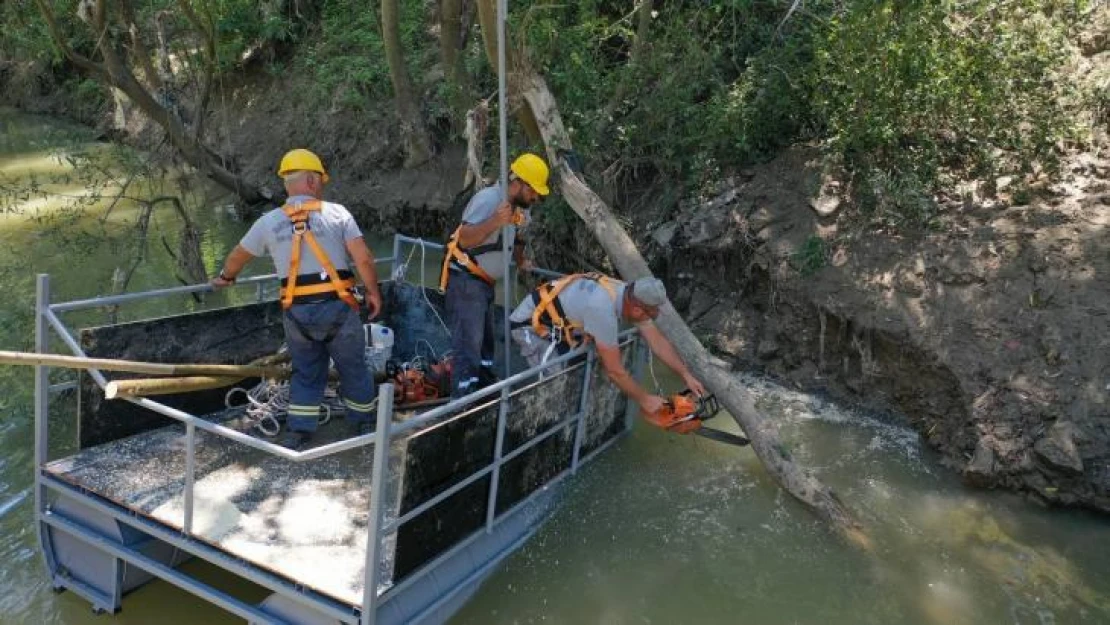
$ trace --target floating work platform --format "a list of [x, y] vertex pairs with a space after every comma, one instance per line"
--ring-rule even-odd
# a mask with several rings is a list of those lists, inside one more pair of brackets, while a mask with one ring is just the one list
[[[577, 350], [532, 370], [518, 364], [510, 378], [459, 400], [420, 411], [393, 410], [392, 389], [382, 385], [375, 432], [359, 435], [338, 415], [322, 426], [309, 447], [296, 452], [271, 443], [234, 409], [222, 409], [226, 389], [152, 399], [104, 400], [101, 390], [108, 378], [98, 371], [82, 377], [77, 452], [60, 455], [48, 448], [50, 422], [67, 416], [50, 414], [46, 367], [36, 368], [36, 507], [42, 549], [55, 588], [76, 591], [98, 610], [119, 611], [126, 593], [159, 577], [254, 623], [441, 623], [457, 610], [501, 561], [522, 545], [555, 509], [563, 480], [628, 430], [633, 406], [607, 381], [589, 352]], [[281, 339], [279, 308], [259, 291], [260, 303], [70, 332], [57, 316], [70, 310], [113, 303], [105, 300], [51, 304], [46, 276], [39, 283], [38, 349], [47, 351], [46, 330], [50, 326], [76, 355], [176, 362], [205, 362], [205, 357], [244, 362], [275, 350]], [[383, 321], [395, 331], [394, 356], [404, 360], [428, 351], [442, 353], [450, 343], [440, 322], [442, 295], [411, 283], [383, 282]], [[258, 604], [223, 592], [180, 570], [178, 564], [197, 557], [272, 592]], [[635, 370], [643, 368], [637, 336], [630, 331], [621, 339], [626, 363]], [[179, 297], [205, 288], [201, 285], [118, 297]], [[401, 258], [402, 245], [431, 243], [398, 237], [393, 258]], [[520, 360], [501, 341], [498, 359]]]

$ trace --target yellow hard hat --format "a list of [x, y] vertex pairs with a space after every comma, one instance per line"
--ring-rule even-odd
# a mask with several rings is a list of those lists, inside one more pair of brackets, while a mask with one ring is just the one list
[[534, 154], [524, 153], [514, 160], [510, 167], [511, 172], [527, 184], [541, 196], [547, 196], [550, 191], [548, 187], [549, 169], [544, 160]]
[[321, 174], [323, 183], [329, 182], [329, 177], [323, 166], [321, 159], [314, 153], [306, 149], [293, 149], [285, 154], [280, 163], [278, 174], [281, 178], [290, 173], [298, 171], [312, 171]]

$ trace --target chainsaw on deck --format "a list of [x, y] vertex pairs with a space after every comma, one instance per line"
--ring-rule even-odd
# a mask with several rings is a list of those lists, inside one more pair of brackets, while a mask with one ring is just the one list
[[433, 402], [446, 401], [450, 396], [451, 363], [448, 358], [425, 366], [399, 365], [392, 362], [386, 364], [386, 379], [394, 385], [394, 403], [400, 407], [411, 407], [427, 405]]
[[661, 409], [645, 417], [649, 422], [663, 429], [680, 434], [694, 433], [717, 441], [738, 446], [747, 446], [751, 441], [745, 437], [704, 426], [703, 422], [715, 417], [721, 409], [714, 395], [696, 396], [690, 389], [668, 397]]

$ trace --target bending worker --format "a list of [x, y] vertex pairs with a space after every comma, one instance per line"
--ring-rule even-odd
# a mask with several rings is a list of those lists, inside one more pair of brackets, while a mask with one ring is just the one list
[[498, 379], [494, 371], [494, 337], [493, 318], [494, 284], [504, 274], [503, 237], [514, 239], [513, 255], [519, 270], [530, 271], [533, 263], [524, 257], [524, 241], [519, 235], [516, 227], [526, 225], [527, 217], [524, 211], [549, 194], [548, 181], [549, 171], [545, 162], [535, 154], [524, 153], [511, 164], [507, 193], [499, 184], [487, 187], [475, 194], [464, 211], [461, 224], [449, 240], [441, 273], [440, 288], [446, 291], [446, 307], [452, 339], [452, 397], [460, 397]]
[[353, 433], [369, 432], [374, 384], [365, 359], [365, 336], [354, 291], [353, 265], [365, 287], [369, 319], [373, 319], [382, 307], [374, 259], [351, 213], [342, 205], [321, 200], [324, 185], [330, 180], [319, 157], [305, 149], [293, 149], [282, 158], [278, 171], [289, 197], [285, 205], [261, 216], [226, 259], [222, 271], [211, 281], [214, 287], [230, 286], [250, 259], [269, 254], [281, 279], [281, 303], [283, 310], [283, 327], [293, 366], [285, 437], [279, 443], [294, 450], [304, 446], [316, 430], [327, 382], [330, 356], [340, 375], [340, 390]]
[[692, 375], [671, 343], [652, 322], [667, 299], [664, 284], [659, 280], [651, 277], [639, 279], [629, 284], [597, 273], [569, 275], [541, 285], [522, 301], [511, 315], [512, 337], [531, 367], [537, 366], [554, 352], [564, 353], [586, 341], [592, 340], [603, 368], [610, 379], [630, 398], [638, 404], [644, 415], [654, 414], [664, 405], [664, 399], [646, 391], [623, 365], [618, 343], [619, 325], [622, 320], [635, 324], [653, 354], [680, 376], [687, 387], [699, 395], [705, 394], [704, 386]]

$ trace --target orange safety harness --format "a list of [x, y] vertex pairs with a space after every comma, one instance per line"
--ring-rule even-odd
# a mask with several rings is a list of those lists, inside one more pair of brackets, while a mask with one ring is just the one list
[[568, 320], [557, 297], [561, 292], [576, 281], [585, 279], [595, 281], [606, 290], [615, 305], [617, 297], [616, 288], [617, 280], [596, 272], [571, 274], [552, 282], [542, 284], [531, 294], [535, 305], [530, 325], [537, 335], [552, 340], [562, 340], [572, 349], [584, 340], [579, 338], [583, 327], [581, 323]]
[[[503, 244], [503, 231], [499, 232], [498, 238], [494, 242], [465, 249], [458, 244], [462, 224], [453, 233], [449, 239], [446, 248], [440, 276], [440, 291], [445, 291], [449, 278], [449, 272], [452, 261], [458, 267], [490, 285], [494, 284], [495, 280], [479, 265], [475, 258], [483, 254], [502, 250]], [[525, 217], [522, 210], [516, 208], [513, 212], [511, 223], [519, 227], [525, 223]]]
[[458, 242], [462, 226], [460, 225], [451, 236], [447, 244], [441, 271], [439, 289], [443, 292], [447, 286], [451, 265], [453, 263], [489, 285], [493, 285], [495, 281], [477, 262], [474, 257], [488, 252], [500, 250], [503, 244], [503, 234], [500, 234], [495, 242], [468, 249], [460, 246]]
[[[342, 277], [319, 244], [309, 226], [309, 217], [312, 212], [321, 210], [323, 204], [317, 199], [300, 204], [283, 206], [282, 210], [292, 223], [291, 257], [288, 276], [281, 289], [281, 299], [283, 310], [291, 307], [296, 297], [333, 293], [350, 306], [357, 311], [359, 306], [352, 292], [355, 282], [352, 277]], [[297, 284], [301, 254], [301, 242], [306, 242], [318, 262], [327, 274], [329, 281], [303, 285]]]

